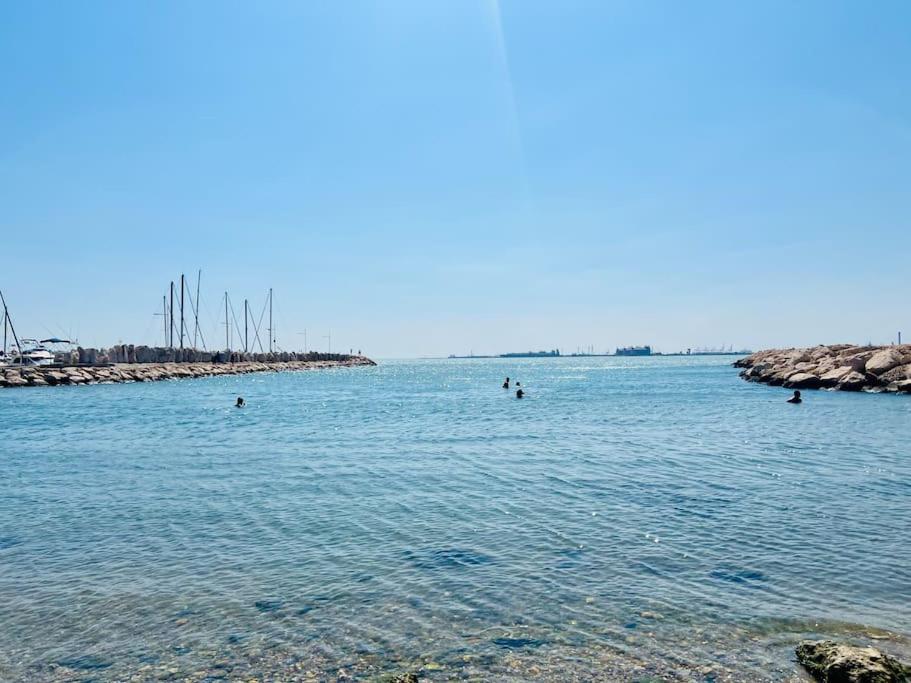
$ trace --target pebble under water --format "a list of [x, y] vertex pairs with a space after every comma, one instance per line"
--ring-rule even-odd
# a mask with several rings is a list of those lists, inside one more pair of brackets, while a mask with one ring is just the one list
[[[788, 390], [743, 382], [727, 357], [384, 361], [378, 367], [115, 385], [0, 390], [0, 681], [242, 680], [380, 680], [407, 671], [429, 680], [807, 681], [794, 659], [793, 648], [802, 637], [825, 637], [871, 644], [909, 660], [911, 640], [911, 397], [806, 391], [803, 405], [786, 405]], [[522, 401], [499, 387], [507, 374], [528, 392]]]

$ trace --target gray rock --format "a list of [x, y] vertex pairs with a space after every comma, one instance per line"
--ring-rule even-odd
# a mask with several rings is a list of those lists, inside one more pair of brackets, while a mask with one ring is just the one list
[[845, 359], [847, 364], [856, 372], [862, 373], [865, 372], [867, 360], [875, 353], [871, 351], [866, 351], [849, 356]]
[[902, 364], [903, 356], [897, 350], [889, 348], [879, 351], [873, 354], [866, 362], [865, 371], [878, 375], [888, 371], [897, 366]]
[[813, 389], [821, 387], [821, 379], [815, 375], [805, 372], [800, 372], [790, 375], [784, 385], [787, 387], [801, 389]]
[[845, 377], [852, 372], [852, 367], [845, 365], [847, 366], [841, 366], [823, 374], [820, 378], [823, 386], [834, 386], [840, 382]]
[[796, 648], [797, 659], [815, 679], [823, 683], [907, 683], [911, 678], [911, 670], [896, 659], [871, 647], [859, 647], [836, 643], [832, 641], [802, 641]]
[[838, 384], [838, 389], [846, 391], [861, 391], [868, 383], [867, 377], [859, 372], [855, 371], [852, 371], [841, 379]]
[[44, 373], [45, 380], [50, 384], [54, 385], [67, 382], [69, 377], [64, 373], [58, 371], [50, 370]]
[[899, 382], [907, 379], [911, 379], [911, 364], [902, 364], [891, 369], [883, 373], [879, 376], [880, 381], [887, 383], [894, 382]]

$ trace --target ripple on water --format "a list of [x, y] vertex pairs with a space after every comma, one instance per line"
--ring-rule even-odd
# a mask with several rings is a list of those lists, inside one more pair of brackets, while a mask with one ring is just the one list
[[[787, 390], [744, 383], [722, 358], [392, 362], [368, 369], [0, 393], [0, 680], [242, 679], [372, 677], [413, 670], [434, 681], [457, 677], [504, 680], [794, 680], [793, 643], [804, 637], [834, 637], [869, 642], [908, 659], [911, 614], [911, 529], [907, 523], [911, 473], [908, 398], [813, 392], [799, 412], [783, 403]], [[534, 400], [520, 403], [498, 387], [506, 375], [520, 380]], [[237, 394], [249, 401], [244, 412], [231, 407]]]

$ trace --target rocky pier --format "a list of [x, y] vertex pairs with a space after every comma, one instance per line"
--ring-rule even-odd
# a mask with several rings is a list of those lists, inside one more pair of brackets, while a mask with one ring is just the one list
[[[267, 354], [209, 353], [185, 350], [161, 349], [149, 349], [145, 347], [119, 347], [114, 352], [79, 349], [78, 358], [73, 358], [72, 364], [60, 363], [50, 366], [0, 367], [0, 388], [156, 381], [261, 372], [282, 372], [376, 365], [371, 359], [358, 355], [307, 353], [273, 353]], [[146, 359], [158, 357], [166, 359], [151, 361]]]
[[741, 368], [740, 376], [746, 380], [797, 389], [830, 389], [834, 390], [899, 393], [911, 393], [911, 344], [884, 346], [859, 346], [843, 344], [807, 348], [775, 349], [761, 351], [736, 361], [733, 366]]

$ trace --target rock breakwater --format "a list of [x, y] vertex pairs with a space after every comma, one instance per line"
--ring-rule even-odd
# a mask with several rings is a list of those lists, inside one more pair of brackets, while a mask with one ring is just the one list
[[0, 387], [48, 386], [152, 381], [224, 375], [233, 375], [260, 372], [278, 372], [311, 370], [331, 368], [375, 365], [374, 361], [362, 356], [347, 356], [323, 354], [309, 354], [313, 359], [290, 360], [219, 362], [118, 363], [107, 365], [86, 366], [14, 367], [0, 368]]
[[807, 348], [775, 349], [761, 351], [736, 361], [733, 366], [741, 368], [740, 376], [746, 380], [798, 389], [831, 389], [847, 391], [885, 392], [894, 393], [911, 393], [911, 344], [886, 346], [858, 346], [842, 344]]

